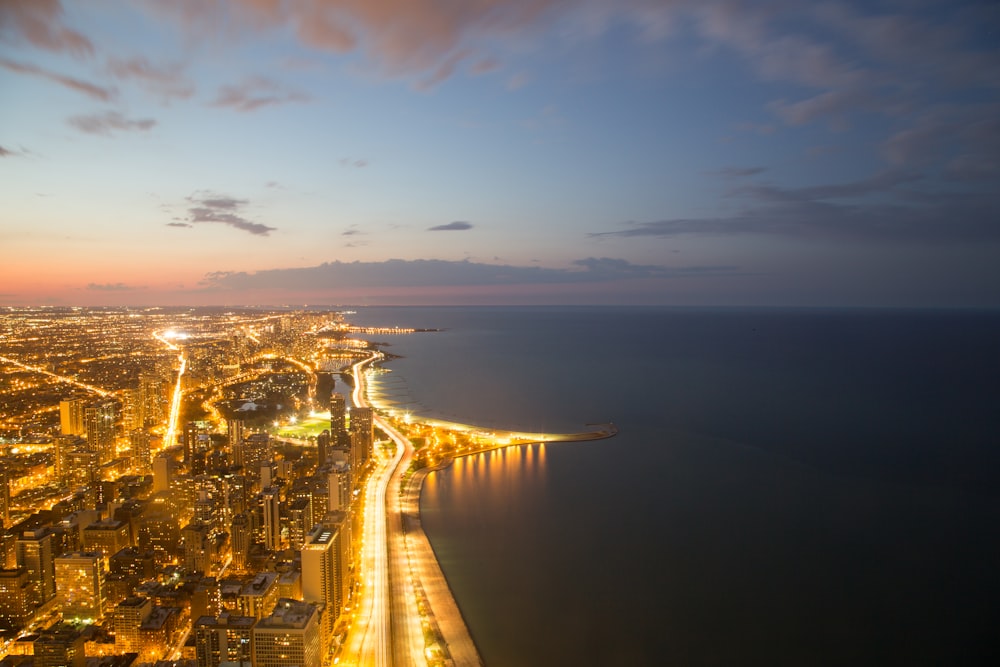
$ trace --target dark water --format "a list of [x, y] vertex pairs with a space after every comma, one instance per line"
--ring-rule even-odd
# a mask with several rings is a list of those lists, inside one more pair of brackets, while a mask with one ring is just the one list
[[510, 449], [464, 460], [428, 479], [422, 501], [424, 524], [487, 665], [739, 665], [982, 664], [1000, 647], [1000, 342], [1000, 313], [975, 312], [610, 309], [399, 308], [361, 310], [353, 319], [360, 323], [448, 328], [445, 332], [386, 338], [403, 358], [392, 362], [382, 385], [418, 413], [523, 430], [582, 430], [584, 422], [616, 421], [622, 433], [612, 440]]

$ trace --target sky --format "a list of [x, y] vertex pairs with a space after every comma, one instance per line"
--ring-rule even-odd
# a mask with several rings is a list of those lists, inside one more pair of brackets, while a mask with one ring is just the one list
[[992, 0], [771, 1], [707, 0], [171, 0], [0, 0], [0, 305], [590, 304], [950, 307], [1000, 307], [1000, 5]]

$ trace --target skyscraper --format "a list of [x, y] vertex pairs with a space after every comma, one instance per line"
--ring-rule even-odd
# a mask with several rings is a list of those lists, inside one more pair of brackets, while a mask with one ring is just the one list
[[324, 637], [329, 637], [346, 601], [349, 590], [348, 557], [347, 551], [349, 546], [345, 528], [347, 524], [344, 513], [328, 514], [328, 519], [316, 526], [310, 534], [301, 550], [303, 599], [308, 602], [321, 603], [325, 606], [322, 621]]
[[53, 547], [51, 530], [47, 526], [33, 530], [24, 531], [17, 540], [15, 545], [17, 566], [27, 570], [30, 578], [34, 585], [33, 593], [35, 606], [40, 606], [55, 597], [55, 577]]
[[118, 407], [117, 401], [104, 399], [87, 405], [84, 411], [84, 418], [88, 448], [92, 452], [98, 453], [100, 462], [102, 465], [115, 459], [117, 455], [115, 436]]
[[96, 621], [102, 620], [104, 596], [102, 588], [104, 576], [104, 560], [100, 554], [95, 552], [73, 552], [54, 559], [56, 588], [59, 606], [65, 619], [92, 619]]
[[264, 535], [264, 543], [266, 548], [273, 551], [278, 551], [282, 549], [280, 518], [280, 500], [279, 489], [274, 487], [266, 487], [259, 496], [263, 515]]
[[366, 464], [371, 455], [374, 439], [374, 427], [373, 412], [372, 408], [366, 407], [354, 407], [350, 412], [350, 429], [352, 436], [352, 447], [359, 447], [360, 451], [360, 460], [362, 465]]
[[84, 410], [86, 403], [86, 399], [79, 397], [70, 397], [60, 401], [60, 424], [62, 435], [74, 435], [81, 436], [86, 434], [86, 428], [84, 420]]
[[343, 447], [349, 446], [350, 442], [348, 432], [346, 426], [346, 406], [344, 396], [338, 393], [331, 393], [330, 409], [331, 415], [330, 421], [331, 425], [330, 430], [330, 435], [333, 445]]

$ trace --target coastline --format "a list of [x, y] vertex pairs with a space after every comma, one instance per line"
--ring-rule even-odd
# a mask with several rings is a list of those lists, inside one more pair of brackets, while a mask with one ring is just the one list
[[[364, 368], [381, 360], [377, 353], [353, 366], [354, 383], [353, 400], [356, 405], [376, 408], [375, 424], [401, 449], [400, 456], [384, 483], [389, 485], [384, 507], [389, 537], [386, 544], [390, 569], [386, 586], [392, 591], [393, 609], [389, 621], [400, 641], [391, 651], [401, 663], [407, 662], [407, 657], [423, 656], [425, 664], [442, 665], [484, 665], [483, 660], [430, 540], [423, 529], [420, 514], [420, 501], [424, 481], [430, 473], [447, 468], [455, 458], [508, 447], [556, 442], [580, 442], [614, 437], [619, 431], [614, 424], [589, 424], [602, 428], [578, 433], [532, 433], [481, 428], [477, 426], [408, 415], [403, 419], [387, 418], [385, 407], [369, 403]], [[417, 429], [430, 429], [435, 441], [442, 432], [451, 437], [452, 447], [442, 452], [436, 444], [428, 447], [426, 436], [418, 459], [411, 439]]]

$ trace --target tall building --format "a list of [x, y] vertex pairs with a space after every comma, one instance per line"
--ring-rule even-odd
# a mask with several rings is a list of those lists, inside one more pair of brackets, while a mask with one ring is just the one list
[[372, 408], [364, 407], [354, 407], [350, 412], [350, 429], [352, 437], [352, 448], [358, 447], [359, 451], [361, 464], [365, 465], [371, 456], [374, 442], [374, 416]]
[[268, 433], [255, 433], [244, 438], [240, 450], [240, 460], [236, 463], [243, 466], [244, 474], [251, 480], [251, 487], [255, 490], [260, 490], [260, 468], [263, 462], [270, 459], [270, 441]]
[[247, 568], [249, 557], [249, 552], [252, 541], [252, 533], [249, 520], [247, 513], [243, 512], [235, 515], [231, 524], [231, 544], [232, 566], [235, 572], [244, 572]]
[[54, 558], [57, 596], [60, 609], [65, 619], [92, 619], [98, 621], [102, 620], [104, 597], [103, 593], [104, 561], [101, 554], [94, 552], [74, 552]]
[[318, 603], [324, 606], [322, 626], [324, 637], [330, 637], [334, 626], [346, 602], [349, 591], [348, 553], [349, 545], [346, 517], [343, 513], [329, 514], [330, 519], [316, 526], [301, 549], [303, 599], [308, 602]]
[[0, 468], [0, 526], [7, 527], [11, 526], [10, 513], [10, 492], [8, 476], [6, 470]]
[[60, 400], [60, 421], [61, 433], [64, 435], [71, 435], [82, 436], [86, 434], [86, 428], [84, 420], [84, 410], [86, 403], [85, 398], [75, 397]]
[[117, 455], [115, 435], [118, 410], [118, 403], [111, 399], [102, 399], [86, 406], [84, 410], [84, 419], [88, 450], [98, 453], [102, 465], [115, 459]]
[[23, 568], [15, 568], [11, 569], [0, 569], [0, 625], [15, 629], [23, 629], [31, 618], [35, 609], [33, 601], [33, 583], [29, 578], [28, 571]]
[[85, 449], [85, 441], [77, 435], [59, 435], [54, 438], [54, 451], [55, 457], [54, 464], [56, 479], [60, 484], [64, 484], [68, 481], [72, 469], [69, 463], [69, 454], [73, 452]]
[[166, 407], [166, 383], [156, 373], [141, 373], [139, 381], [140, 400], [142, 405], [143, 427], [153, 426], [167, 420]]
[[[229, 443], [231, 451], [244, 439], [245, 421], [241, 419], [229, 419], [227, 422], [227, 430]], [[234, 465], [236, 463], [231, 460]]]
[[118, 653], [134, 652], [138, 654], [142, 649], [141, 627], [151, 614], [153, 605], [150, 599], [132, 596], [127, 598], [116, 605], [114, 612], [115, 648]]
[[309, 532], [314, 525], [311, 493], [307, 496], [299, 498], [293, 501], [288, 505], [289, 521], [289, 547], [295, 550], [301, 549]]
[[129, 432], [131, 464], [134, 470], [141, 474], [147, 474], [152, 471], [152, 463], [150, 445], [150, 434], [144, 430], [139, 429]]
[[330, 407], [331, 416], [330, 421], [330, 435], [333, 445], [343, 447], [349, 446], [349, 435], [347, 430], [346, 415], [347, 413], [345, 399], [343, 395], [335, 392], [331, 394]]
[[352, 495], [352, 473], [351, 466], [345, 462], [339, 462], [331, 465], [328, 477], [328, 499], [327, 507], [328, 511], [347, 511], [350, 506]]
[[331, 436], [329, 430], [325, 429], [317, 437], [317, 454], [318, 460], [317, 467], [321, 468], [327, 463], [327, 452], [331, 444]]
[[223, 663], [248, 667], [254, 666], [252, 649], [253, 631], [257, 618], [233, 615], [224, 611], [219, 617], [205, 616], [196, 619], [193, 627], [196, 643], [197, 667], [218, 667]]
[[272, 487], [264, 488], [259, 497], [263, 515], [264, 537], [264, 546], [271, 551], [280, 551], [282, 547], [280, 515], [280, 492], [278, 488]]
[[184, 565], [190, 571], [203, 573], [211, 576], [213, 568], [212, 559], [213, 551], [210, 547], [209, 540], [209, 527], [198, 521], [194, 521], [184, 527], [182, 531], [184, 546]]
[[24, 531], [17, 540], [15, 545], [17, 566], [26, 569], [33, 584], [34, 604], [39, 607], [55, 597], [55, 581], [53, 536], [50, 528], [44, 527], [39, 529]]
[[170, 486], [171, 477], [170, 472], [170, 461], [168, 457], [164, 456], [157, 456], [153, 461], [152, 470], [153, 468], [153, 493], [169, 491]]
[[322, 667], [322, 657], [321, 634], [318, 608], [314, 604], [281, 598], [271, 615], [259, 621], [253, 629], [254, 661], [255, 667]]

